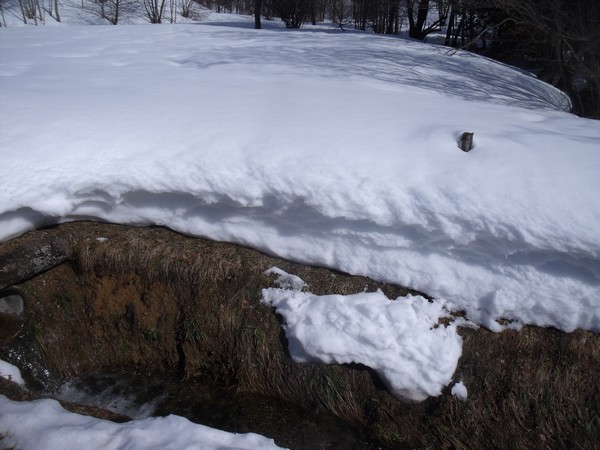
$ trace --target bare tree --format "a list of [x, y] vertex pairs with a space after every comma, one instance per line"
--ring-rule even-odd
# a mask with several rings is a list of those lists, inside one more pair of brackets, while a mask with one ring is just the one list
[[174, 23], [176, 22], [177, 8], [176, 0], [169, 0], [169, 13], [170, 13], [169, 17], [169, 21], [170, 23]]
[[255, 29], [261, 29], [261, 24], [262, 4], [263, 6], [262, 0], [254, 0], [254, 13], [255, 25]]
[[273, 0], [274, 9], [284, 23], [287, 28], [300, 28], [306, 19], [309, 12], [309, 0]]
[[428, 18], [430, 10], [430, 0], [406, 0], [407, 4], [407, 15], [409, 22], [409, 36], [416, 39], [423, 40], [432, 32], [440, 29], [441, 20], [438, 16], [438, 19], [432, 22], [428, 22]]
[[185, 18], [191, 18], [192, 16], [192, 10], [194, 2], [194, 0], [181, 0], [180, 7], [180, 15]]
[[400, 27], [400, 8], [401, 4], [400, 0], [384, 0], [380, 2], [377, 16], [374, 19], [374, 24], [373, 28], [375, 32], [386, 34], [398, 34]]
[[41, 5], [40, 6], [39, 0], [19, 0], [19, 4], [23, 21], [26, 25], [28, 20], [33, 21], [37, 25], [39, 21], [44, 22], [44, 17]]
[[2, 26], [6, 27], [6, 23], [4, 13], [4, 1], [6, 0], [0, 0], [0, 16], [2, 21], [0, 22], [0, 26]]
[[58, 5], [58, 0], [49, 0], [48, 8], [48, 12], [52, 18], [53, 17], [57, 22], [61, 22]]
[[123, 2], [123, 0], [98, 0], [100, 7], [100, 16], [111, 24], [113, 25], [117, 25], [119, 21]]
[[150, 23], [161, 23], [165, 8], [166, 4], [166, 0], [143, 0], [143, 4], [146, 12], [147, 17]]
[[495, 4], [509, 16], [515, 25], [512, 31], [520, 36], [520, 43], [529, 58], [533, 58], [542, 68], [539, 77], [560, 88], [569, 94], [574, 104], [574, 111], [579, 114], [600, 119], [600, 3], [596, 0], [495, 0]]
[[561, 89], [569, 95], [573, 104], [573, 113], [600, 119], [600, 2], [595, 0], [444, 0], [449, 7], [445, 45], [478, 51], [505, 62], [518, 64], [536, 72], [539, 78]]
[[355, 28], [365, 31], [367, 26], [370, 17], [372, 6], [372, 0], [353, 0], [353, 15], [355, 26]]
[[351, 8], [351, 3], [347, 0], [331, 0], [329, 4], [330, 9], [329, 16], [333, 23], [339, 24], [343, 28], [344, 23], [350, 18]]

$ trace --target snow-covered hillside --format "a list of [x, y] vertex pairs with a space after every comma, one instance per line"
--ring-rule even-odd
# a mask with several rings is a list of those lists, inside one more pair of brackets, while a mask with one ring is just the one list
[[[295, 290], [265, 289], [262, 298], [286, 316], [295, 359], [329, 362], [359, 361], [376, 369], [394, 392], [414, 400], [437, 394], [450, 381], [462, 349], [455, 325], [431, 330], [451, 310], [465, 310], [468, 320], [499, 332], [498, 318], [511, 319], [511, 327], [524, 323], [570, 329], [600, 330], [600, 123], [569, 115], [566, 95], [524, 73], [474, 55], [399, 39], [319, 27], [290, 33], [274, 23], [260, 31], [253, 30], [251, 18], [212, 16], [206, 24], [24, 27], [0, 28], [0, 239], [8, 239], [33, 228], [64, 221], [88, 219], [138, 225], [160, 224], [187, 234], [234, 242], [297, 261], [325, 266], [415, 288], [435, 297], [433, 304], [415, 296], [392, 306], [382, 294], [319, 297], [300, 291], [302, 280], [295, 280]], [[2, 400], [11, 411], [3, 420], [16, 434], [18, 418], [33, 408], [56, 414], [54, 403], [25, 406]], [[469, 154], [459, 150], [457, 140], [464, 131], [474, 132], [475, 147]], [[83, 425], [106, 435], [106, 426], [92, 421]], [[24, 430], [21, 439], [43, 435]], [[60, 416], [66, 424], [84, 419]], [[70, 10], [72, 21], [82, 21]]]
[[[448, 54], [446, 49], [398, 39], [343, 32], [261, 30], [208, 24], [83, 27], [24, 27], [0, 29], [2, 191], [0, 195], [0, 235], [4, 240], [31, 228], [58, 221], [91, 218], [131, 224], [162, 224], [185, 233], [248, 245], [287, 258], [403, 284], [435, 296], [449, 308], [466, 310], [470, 319], [497, 330], [495, 319], [506, 318], [534, 324], [600, 330], [600, 176], [600, 123], [564, 113], [567, 98], [558, 91], [508, 67], [467, 53]], [[456, 141], [464, 130], [474, 132], [475, 149], [464, 154]]]

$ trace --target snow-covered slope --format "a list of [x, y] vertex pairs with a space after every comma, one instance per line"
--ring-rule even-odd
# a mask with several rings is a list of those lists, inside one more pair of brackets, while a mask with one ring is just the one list
[[[0, 240], [48, 223], [87, 218], [134, 224], [162, 224], [185, 233], [248, 245], [287, 258], [403, 284], [437, 297], [449, 309], [465, 309], [470, 319], [498, 331], [497, 317], [569, 330], [580, 327], [600, 332], [600, 122], [578, 118], [564, 111], [569, 102], [561, 92], [509, 67], [466, 53], [448, 54], [446, 49], [403, 40], [333, 30], [292, 32], [208, 25], [0, 28], [0, 181]], [[475, 132], [475, 148], [467, 154], [458, 149], [457, 140], [463, 131]]]

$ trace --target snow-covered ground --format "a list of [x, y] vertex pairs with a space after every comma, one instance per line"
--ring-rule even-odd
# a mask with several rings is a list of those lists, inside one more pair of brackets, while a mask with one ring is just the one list
[[438, 396], [451, 380], [462, 352], [462, 340], [456, 331], [457, 322], [447, 326], [437, 326], [439, 318], [448, 316], [440, 302], [429, 302], [421, 296], [410, 296], [392, 302], [380, 291], [343, 296], [339, 295], [316, 296], [308, 292], [301, 292], [301, 283], [289, 283], [290, 274], [280, 274], [275, 283], [286, 287], [263, 289], [261, 301], [276, 308], [285, 320], [284, 326], [290, 354], [295, 362], [346, 363], [359, 363], [375, 369], [390, 391], [398, 397], [414, 401], [421, 401], [430, 396]]
[[98, 449], [130, 450], [199, 449], [208, 450], [241, 449], [255, 450], [262, 449], [279, 449], [272, 440], [253, 433], [243, 434], [229, 433], [193, 423], [182, 417], [171, 415], [137, 420], [121, 424], [68, 412], [55, 400], [47, 399], [30, 402], [14, 402], [0, 395], [0, 432], [9, 431], [1, 443], [9, 448], [30, 449], [63, 450]]
[[[244, 244], [287, 258], [398, 283], [427, 292], [452, 309], [466, 310], [470, 319], [496, 330], [501, 317], [539, 325], [600, 330], [600, 176], [600, 123], [566, 114], [567, 98], [553, 88], [505, 66], [464, 52], [449, 56], [444, 48], [365, 34], [337, 32], [293, 32], [206, 25], [143, 25], [88, 27], [26, 27], [2, 29], [0, 41], [2, 189], [0, 193], [0, 238], [7, 239], [31, 228], [58, 221], [91, 218], [134, 224], [162, 224], [186, 233]], [[474, 131], [476, 148], [467, 154], [458, 149], [456, 140], [463, 131]]]
[[[526, 74], [475, 55], [409, 41], [323, 27], [291, 32], [272, 24], [271, 29], [253, 30], [251, 19], [224, 22], [178, 25], [14, 27], [0, 29], [0, 180], [0, 239], [7, 239], [42, 225], [84, 218], [137, 225], [160, 224], [184, 233], [243, 244], [295, 261], [325, 266], [415, 288], [435, 297], [431, 305], [416, 297], [395, 300], [398, 305], [379, 294], [319, 297], [309, 294], [310, 287], [263, 292], [263, 300], [288, 313], [287, 335], [311, 338], [297, 343], [307, 359], [341, 363], [357, 359], [357, 342], [378, 353], [368, 361], [399, 394], [414, 399], [436, 394], [449, 382], [460, 353], [460, 339], [454, 328], [434, 328], [438, 318], [462, 309], [470, 321], [500, 332], [499, 318], [510, 319], [512, 327], [527, 324], [600, 332], [600, 122], [569, 115], [566, 95]], [[406, 385], [397, 368], [387, 366], [412, 338], [400, 330], [414, 328], [430, 347], [413, 346], [414, 376], [444, 367], [431, 386]], [[458, 148], [457, 140], [464, 131], [474, 132], [475, 148], [467, 154]], [[448, 355], [438, 367], [418, 355]], [[375, 327], [359, 327], [370, 321], [378, 324], [380, 336], [370, 336]], [[355, 329], [355, 334], [336, 335], [338, 329]], [[302, 328], [311, 321], [321, 322], [323, 327]], [[457, 384], [456, 395], [466, 398], [466, 390]], [[331, 337], [337, 349], [320, 345]]]
[[[225, 432], [191, 422], [185, 418], [173, 415], [165, 417], [145, 417], [125, 423], [116, 423], [70, 412], [64, 409], [57, 400], [47, 399], [22, 402], [13, 401], [0, 394], [0, 445], [4, 448], [59, 450], [101, 449], [128, 450], [200, 449], [207, 450], [242, 449], [254, 450], [261, 449], [279, 449], [272, 440], [254, 433], [237, 434]], [[26, 387], [18, 368], [0, 359], [0, 376]]]
[[0, 377], [4, 378], [17, 384], [21, 386], [25, 385], [24, 381], [18, 368], [0, 359]]
[[[165, 417], [146, 418], [125, 423], [117, 423], [65, 411], [57, 400], [47, 399], [25, 402], [15, 402], [0, 394], [0, 444], [4, 448], [62, 450], [100, 449], [129, 450], [199, 449], [212, 450], [235, 449], [279, 449], [272, 440], [253, 433], [238, 434], [221, 431], [193, 423], [182, 417], [172, 415]], [[22, 381], [19, 370], [4, 361], [0, 361], [0, 377]]]

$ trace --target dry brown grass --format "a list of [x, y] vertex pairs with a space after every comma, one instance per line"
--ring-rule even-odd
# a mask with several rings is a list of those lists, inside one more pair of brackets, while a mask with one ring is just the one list
[[[372, 371], [361, 366], [331, 366], [293, 363], [287, 354], [285, 337], [274, 311], [260, 303], [260, 290], [274, 281], [262, 273], [273, 265], [304, 278], [312, 292], [348, 294], [381, 288], [391, 299], [413, 291], [363, 278], [281, 260], [238, 246], [185, 237], [161, 228], [129, 228], [103, 224], [78, 223], [61, 226], [56, 231], [70, 236], [75, 255], [72, 268], [63, 266], [22, 285], [31, 302], [30, 324], [55, 370], [64, 375], [102, 367], [122, 367], [178, 373], [182, 377], [211, 383], [243, 393], [256, 393], [282, 398], [308, 410], [332, 413], [345, 420], [367, 427], [378, 441], [394, 448], [591, 448], [600, 440], [600, 382], [597, 369], [600, 365], [600, 338], [582, 330], [567, 335], [556, 330], [527, 327], [520, 332], [508, 331], [498, 334], [482, 330], [461, 329], [465, 347], [454, 379], [463, 381], [469, 389], [469, 401], [463, 402], [447, 393], [418, 404], [403, 403], [389, 395]], [[107, 242], [96, 241], [99, 236], [109, 237]]]

